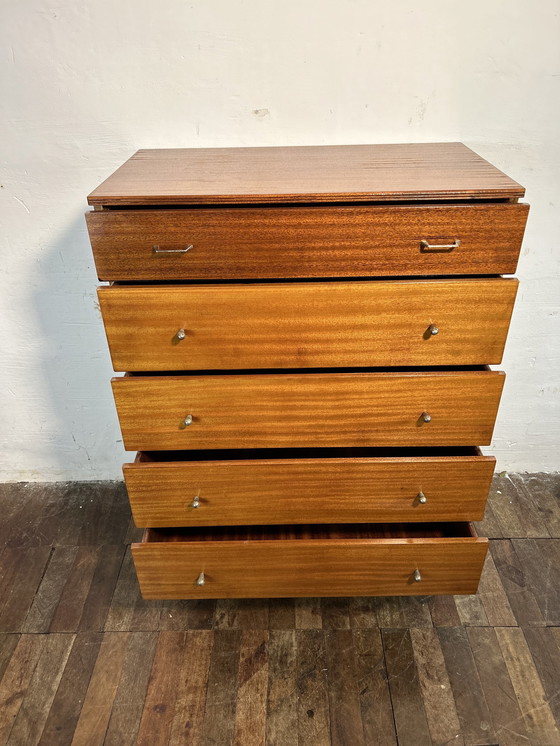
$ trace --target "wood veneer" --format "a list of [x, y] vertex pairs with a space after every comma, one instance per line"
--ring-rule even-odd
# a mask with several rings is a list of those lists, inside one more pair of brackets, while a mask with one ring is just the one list
[[[362, 526], [263, 527], [198, 531], [194, 529], [147, 531], [142, 543], [133, 545], [132, 550], [142, 593], [145, 598], [218, 598], [376, 595], [417, 595], [421, 584], [422, 594], [466, 594], [475, 592], [487, 551], [488, 539], [476, 538], [465, 524], [366, 525]], [[420, 583], [414, 581], [414, 571], [419, 569], [422, 579]], [[204, 573], [205, 584], [197, 585], [200, 573]]]
[[[86, 213], [86, 218], [98, 275], [101, 280], [159, 280], [303, 278], [418, 275], [511, 274], [515, 272], [529, 207], [525, 204], [502, 203], [466, 204], [393, 206], [359, 205], [334, 205], [137, 210], [106, 210]], [[452, 250], [429, 250], [422, 243], [425, 239], [437, 246], [461, 244]], [[186, 253], [176, 253], [190, 246]]]
[[139, 150], [88, 196], [89, 205], [161, 205], [271, 203], [408, 200], [419, 201], [443, 199], [514, 199], [524, 196], [523, 187], [461, 143], [422, 143], [410, 144], [318, 146], [245, 148], [212, 148]]
[[87, 217], [99, 278], [115, 283], [98, 294], [115, 367], [128, 372], [112, 384], [126, 448], [146, 451], [124, 470], [137, 523], [152, 526], [132, 551], [145, 598], [229, 598], [233, 597], [458, 594], [475, 592], [487, 546], [462, 522], [481, 515], [493, 462], [474, 448], [490, 441], [505, 375], [483, 367], [501, 360], [517, 283], [497, 276], [515, 271], [529, 206], [517, 204], [525, 189], [460, 143], [139, 151], [88, 197], [95, 211]]
[[[445, 372], [300, 373], [167, 376], [129, 376], [112, 379], [113, 389], [125, 446], [129, 450], [154, 450], [322, 446], [433, 446], [486, 444], [490, 442], [505, 375], [499, 372], [484, 370]], [[189, 427], [183, 427], [183, 419], [190, 414], [194, 421]], [[432, 416], [431, 422], [423, 423], [421, 415], [425, 410]]]
[[[214, 460], [177, 460], [175, 453], [166, 453], [161, 461], [156, 453], [149, 455], [139, 454], [134, 463], [124, 465], [123, 469], [134, 519], [137, 526], [146, 527], [244, 525], [258, 524], [367, 523], [373, 515], [380, 522], [418, 522], [478, 520], [482, 518], [496, 459], [471, 448], [472, 455], [445, 455], [445, 449], [433, 449], [432, 455], [414, 455], [378, 456], [378, 449], [368, 449], [368, 455], [330, 456], [328, 449], [310, 449], [311, 455], [293, 456], [290, 449], [280, 449], [283, 455], [239, 458], [233, 450]], [[419, 502], [420, 491], [427, 501]]]
[[[498, 364], [501, 360], [518, 285], [515, 279], [469, 279], [458, 280], [288, 283], [216, 286], [138, 286], [99, 288], [98, 295], [115, 370], [140, 371], [385, 366]], [[175, 335], [182, 328], [187, 336], [180, 342]], [[434, 337], [428, 329], [433, 323], [439, 330]]]

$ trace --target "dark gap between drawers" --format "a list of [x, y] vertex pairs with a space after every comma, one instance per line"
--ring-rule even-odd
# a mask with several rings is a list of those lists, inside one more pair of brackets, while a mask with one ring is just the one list
[[472, 365], [470, 366], [432, 366], [420, 367], [416, 366], [402, 367], [349, 367], [295, 368], [267, 369], [268, 368], [250, 369], [210, 370], [190, 370], [184, 371], [180, 370], [166, 371], [142, 371], [126, 372], [125, 377], [133, 378], [138, 377], [167, 377], [208, 376], [253, 375], [293, 375], [345, 373], [359, 374], [364, 373], [390, 373], [395, 375], [406, 374], [415, 375], [425, 373], [441, 373], [454, 372], [458, 373], [475, 372], [491, 372], [489, 366], [481, 365]]
[[142, 543], [168, 542], [239, 541], [271, 541], [330, 539], [340, 540], [387, 539], [459, 538], [474, 537], [469, 523], [465, 522], [452, 523], [344, 524], [284, 525], [208, 527], [146, 529]]
[[498, 204], [517, 203], [519, 198], [505, 197], [501, 198], [491, 197], [486, 198], [478, 197], [469, 198], [464, 196], [456, 199], [431, 199], [420, 195], [411, 200], [367, 200], [331, 201], [319, 202], [315, 201], [253, 202], [217, 203], [201, 204], [192, 203], [186, 204], [159, 204], [153, 203], [141, 205], [133, 204], [105, 205], [101, 203], [102, 211], [132, 211], [155, 210], [211, 210], [304, 208], [347, 207], [384, 207], [388, 206], [403, 207], [419, 206], [424, 207], [444, 205], [448, 205], [460, 207], [475, 204]]
[[419, 458], [434, 458], [483, 457], [478, 447], [399, 448], [352, 447], [316, 448], [299, 448], [245, 449], [241, 450], [231, 449], [179, 451], [166, 451], [138, 452], [135, 463], [152, 463], [206, 461], [225, 461], [287, 459], [366, 458], [395, 458], [400, 460]]
[[[265, 284], [309, 284], [330, 282], [359, 281], [378, 282], [397, 281], [401, 282], [433, 280], [438, 281], [454, 280], [500, 279], [505, 275], [493, 274], [458, 274], [450, 275], [440, 274], [438, 275], [421, 275], [353, 276], [320, 277], [304, 278], [275, 278], [217, 279], [179, 280], [175, 279], [167, 280], [156, 279], [144, 280], [128, 280], [111, 281], [106, 284], [114, 287], [149, 286], [163, 287], [168, 286], [205, 286], [209, 285], [222, 286]], [[102, 282], [99, 287], [104, 287]]]

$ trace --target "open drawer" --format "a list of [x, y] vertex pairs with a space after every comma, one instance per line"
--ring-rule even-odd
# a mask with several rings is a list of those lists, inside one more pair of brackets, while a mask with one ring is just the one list
[[143, 598], [148, 599], [241, 598], [272, 597], [469, 594], [476, 593], [487, 549], [487, 539], [475, 537], [471, 524], [466, 523], [432, 524], [383, 524], [291, 526], [264, 526], [229, 528], [147, 529], [142, 542], [131, 546]]
[[112, 379], [113, 391], [126, 450], [140, 451], [304, 447], [415, 447], [488, 445], [491, 439], [505, 374], [482, 367], [463, 368], [342, 370], [311, 372], [204, 374], [164, 375], [132, 374]]
[[142, 527], [213, 526], [275, 524], [465, 521], [482, 519], [495, 465], [494, 457], [483, 456], [477, 447], [456, 448], [383, 449], [367, 448], [292, 448], [212, 451], [140, 452], [134, 463], [124, 465], [123, 470], [135, 523]]

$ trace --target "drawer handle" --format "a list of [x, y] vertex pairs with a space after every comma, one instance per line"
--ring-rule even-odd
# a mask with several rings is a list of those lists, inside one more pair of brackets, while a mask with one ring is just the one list
[[193, 422], [193, 417], [190, 413], [182, 420], [180, 428], [184, 428], [190, 426]]
[[438, 334], [439, 333], [439, 329], [437, 325], [433, 324], [430, 324], [429, 328], [428, 326], [428, 331], [431, 336], [434, 336]]
[[205, 576], [204, 572], [201, 572], [198, 577], [196, 581], [196, 585], [201, 586], [205, 585]]
[[152, 250], [153, 254], [180, 254], [185, 253], [194, 248], [192, 244], [184, 248], [178, 249], [163, 249], [158, 246], [160, 245], [153, 245]]
[[425, 504], [427, 503], [427, 499], [425, 495], [422, 491], [418, 491], [420, 492], [417, 495], [417, 499], [419, 504]]
[[413, 581], [416, 582], [420, 582], [422, 581], [422, 577], [420, 572], [419, 569], [416, 569], [413, 574]]
[[421, 416], [422, 421], [426, 423], [432, 422], [431, 421], [432, 417], [431, 416], [427, 411], [424, 411]]
[[200, 498], [197, 494], [197, 496], [195, 496], [190, 505], [190, 507], [194, 509], [198, 509], [200, 506]]
[[420, 243], [421, 251], [425, 253], [429, 252], [433, 252], [435, 253], [439, 252], [444, 253], [450, 252], [457, 248], [461, 245], [461, 241], [458, 239], [454, 239], [453, 243], [449, 244], [433, 244], [426, 240], [421, 240]]
[[181, 328], [176, 332], [175, 337], [178, 341], [184, 340], [186, 336], [186, 332], [185, 329]]

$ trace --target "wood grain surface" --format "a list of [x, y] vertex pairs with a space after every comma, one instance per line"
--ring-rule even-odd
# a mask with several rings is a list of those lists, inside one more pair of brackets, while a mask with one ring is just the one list
[[[486, 618], [458, 616], [457, 606], [470, 596], [413, 596], [153, 601], [141, 598], [128, 547], [115, 585], [112, 575], [99, 575], [100, 583], [74, 595], [74, 612], [69, 614], [69, 604], [79, 573], [67, 574], [73, 558], [90, 549], [98, 566], [104, 564], [106, 547], [136, 540], [140, 532], [131, 527], [125, 490], [114, 482], [0, 484], [0, 604], [19, 610], [7, 634], [0, 634], [0, 742], [15, 746], [70, 746], [79, 743], [130, 746], [140, 743], [232, 745], [243, 740], [280, 746], [371, 744], [389, 746], [398, 746], [416, 746], [428, 728], [433, 746], [447, 744], [544, 746], [560, 743], [560, 706], [557, 694], [560, 665], [560, 614], [554, 582], [542, 582], [559, 547], [560, 503], [556, 498], [560, 482], [557, 474], [495, 476], [489, 500], [490, 518], [476, 525], [478, 533], [491, 533], [490, 547], [509, 545], [495, 566], [488, 553], [477, 595], [486, 611]], [[524, 535], [511, 542], [507, 525], [494, 522], [506, 485], [513, 514], [532, 514]], [[36, 559], [38, 547], [51, 549], [51, 557], [29, 605], [30, 582], [15, 571]], [[96, 628], [80, 633], [80, 620], [96, 595], [104, 597], [98, 614], [86, 614]], [[53, 617], [66, 618], [67, 631], [60, 633], [49, 627]], [[544, 562], [522, 564], [528, 553], [541, 553]]]
[[[101, 287], [98, 294], [114, 369], [118, 371], [148, 371], [335, 367], [500, 364], [518, 285], [517, 279], [484, 279], [265, 284], [243, 285]], [[439, 330], [435, 336], [429, 332], [433, 324]], [[182, 340], [176, 336], [181, 328], [186, 333]]]
[[[486, 204], [387, 206], [291, 206], [207, 209], [108, 210], [85, 213], [98, 275], [101, 280], [206, 280], [474, 274], [511, 274], [515, 271], [529, 209], [529, 205], [508, 203]], [[460, 242], [459, 247], [449, 250], [431, 250], [422, 245], [423, 239], [436, 246]], [[188, 252], [178, 253], [190, 246]]]
[[[339, 373], [301, 373], [242, 375], [127, 376], [113, 379], [113, 390], [126, 450], [159, 450], [318, 446], [448, 446], [486, 444], [490, 442], [505, 375], [500, 372], [481, 369], [470, 371]], [[192, 425], [184, 427], [184, 419], [192, 415]], [[431, 422], [422, 421], [423, 411], [431, 416]]]
[[[478, 455], [474, 456], [315, 458], [256, 459], [197, 461], [145, 461], [138, 459], [132, 464], [125, 464], [123, 470], [135, 523], [142, 527], [232, 525], [239, 524], [406, 522], [479, 520], [483, 515], [495, 463], [495, 458]], [[425, 495], [426, 503], [418, 502], [420, 490]], [[192, 507], [196, 497], [198, 507]]]
[[136, 205], [359, 201], [495, 198], [518, 198], [524, 195], [523, 187], [461, 143], [446, 143], [238, 148], [218, 148], [139, 150], [88, 196], [89, 205]]
[[398, 744], [413, 743], [417, 746], [432, 746], [420, 684], [418, 672], [414, 664], [414, 654], [411, 640], [410, 629], [385, 629], [382, 633], [384, 652], [392, 698], [392, 705], [398, 739]]
[[[146, 541], [133, 545], [132, 550], [142, 595], [146, 599], [278, 597], [403, 595], [476, 593], [487, 549], [487, 540], [463, 535], [462, 524], [438, 524], [450, 527], [436, 533], [431, 524], [419, 527], [413, 535], [409, 527], [388, 531], [377, 523], [371, 530], [371, 535], [399, 535], [403, 538], [359, 538], [368, 534], [364, 525], [340, 532], [341, 538], [315, 538], [312, 528], [303, 530], [301, 537], [293, 527], [284, 527], [275, 534], [273, 530], [265, 532], [269, 539], [216, 539], [216, 529], [209, 529], [207, 540], [190, 540], [188, 534], [169, 535], [147, 532]], [[413, 582], [413, 574], [418, 568], [422, 576], [420, 583]], [[196, 581], [202, 571], [205, 576], [205, 585], [197, 585]], [[322, 526], [322, 531], [337, 537], [336, 530]], [[225, 537], [236, 536], [232, 530]], [[285, 538], [292, 534], [299, 538]]]

